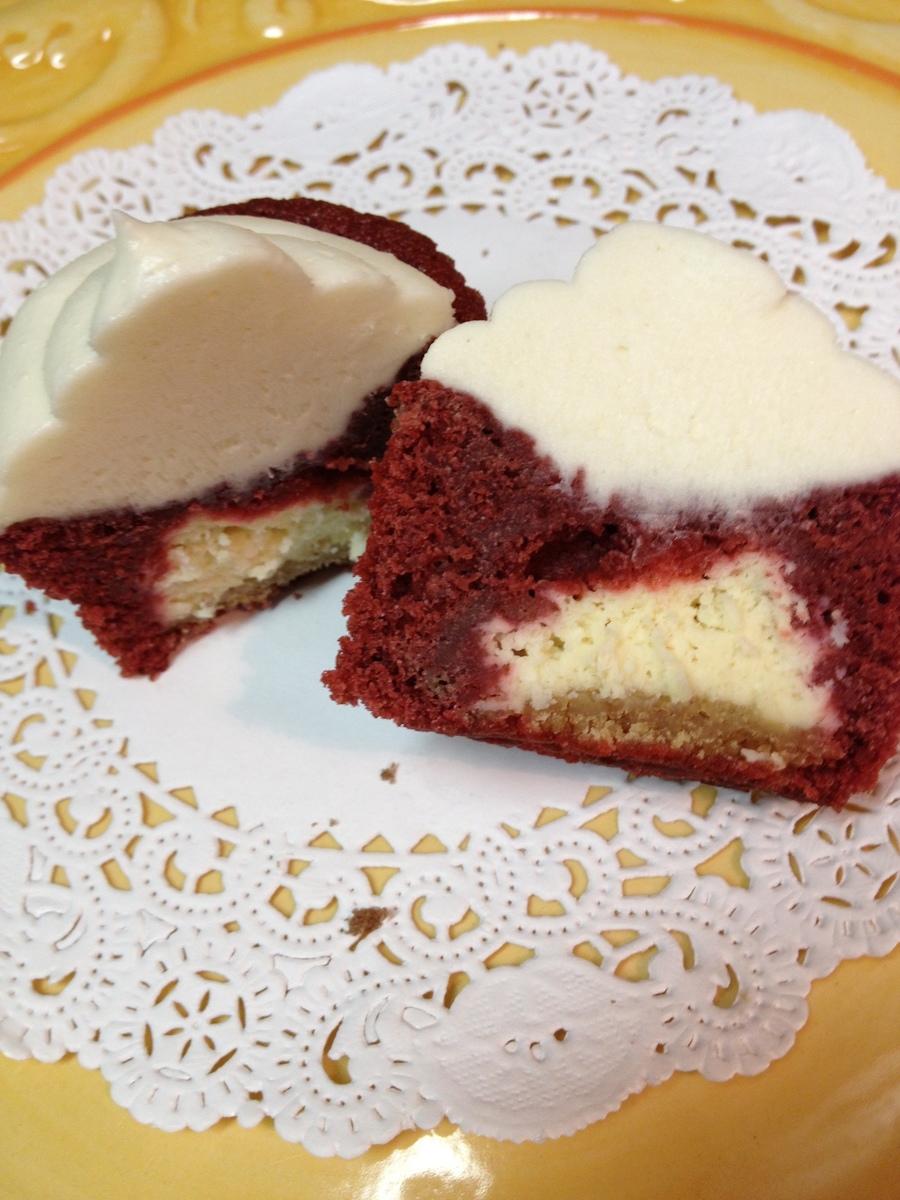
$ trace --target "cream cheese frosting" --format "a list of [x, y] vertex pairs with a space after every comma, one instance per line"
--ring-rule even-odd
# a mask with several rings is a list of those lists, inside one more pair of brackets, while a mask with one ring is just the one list
[[453, 323], [453, 293], [393, 256], [356, 242], [289, 222], [247, 216], [206, 216], [173, 222], [142, 222], [118, 214], [114, 238], [66, 266], [28, 297], [10, 327], [0, 358], [0, 527], [31, 517], [61, 517], [124, 507], [145, 509], [192, 497], [223, 482], [236, 486], [249, 483], [270, 468], [289, 465], [299, 453], [318, 451], [345, 429], [349, 417], [369, 393], [390, 383], [405, 361]]
[[505, 425], [526, 431], [569, 479], [581, 472], [589, 493], [601, 504], [617, 493], [637, 502], [646, 513], [707, 505], [732, 511], [761, 498], [800, 495], [816, 486], [842, 486], [900, 471], [900, 383], [873, 364], [840, 349], [827, 317], [785, 287], [773, 269], [749, 253], [691, 231], [635, 221], [602, 237], [580, 262], [572, 282], [542, 281], [517, 285], [498, 300], [487, 322], [472, 322], [441, 335], [424, 357], [422, 375], [485, 402]]

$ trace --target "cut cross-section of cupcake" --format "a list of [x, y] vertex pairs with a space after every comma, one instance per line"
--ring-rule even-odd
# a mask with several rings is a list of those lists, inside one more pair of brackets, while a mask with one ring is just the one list
[[162, 671], [177, 648], [227, 610], [269, 604], [302, 573], [355, 558], [364, 544], [368, 526], [369, 463], [383, 451], [391, 418], [384, 399], [395, 380], [416, 377], [421, 354], [434, 337], [459, 321], [483, 315], [483, 303], [429, 239], [395, 222], [320, 202], [262, 200], [166, 223], [117, 217], [115, 237], [66, 266], [27, 299], [10, 327], [0, 358], [0, 552], [4, 564], [53, 596], [75, 601], [86, 624], [129, 674]]
[[766, 263], [700, 234], [635, 223], [602, 238], [581, 262], [572, 283], [521, 284], [499, 300], [489, 320], [445, 332], [423, 359], [423, 380], [394, 389], [395, 433], [375, 477], [372, 535], [347, 604], [349, 632], [328, 682], [334, 697], [416, 728], [513, 744], [570, 759], [616, 763], [631, 770], [763, 790], [835, 805], [872, 786], [900, 736], [900, 383], [872, 364], [840, 350], [825, 316], [786, 289]]

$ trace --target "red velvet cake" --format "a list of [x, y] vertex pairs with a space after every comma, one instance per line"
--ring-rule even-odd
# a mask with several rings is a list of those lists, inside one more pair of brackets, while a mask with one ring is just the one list
[[828, 322], [752, 256], [694, 233], [630, 224], [600, 240], [581, 263], [573, 283], [524, 284], [501, 297], [489, 320], [439, 337], [423, 360], [422, 381], [398, 384], [390, 400], [397, 413], [387, 453], [375, 470], [371, 535], [347, 600], [348, 632], [327, 682], [333, 697], [415, 729], [473, 737], [664, 777], [693, 779], [839, 806], [852, 794], [871, 789], [900, 736], [900, 385], [876, 367], [837, 349]]
[[367, 536], [370, 462], [383, 452], [391, 418], [384, 399], [396, 380], [417, 378], [422, 353], [434, 336], [457, 322], [484, 316], [483, 300], [428, 238], [397, 222], [320, 201], [262, 199], [215, 209], [169, 224], [120, 221], [115, 239], [66, 267], [28, 299], [10, 328], [0, 365], [0, 562], [52, 596], [75, 602], [84, 623], [127, 675], [161, 673], [182, 644], [206, 630], [226, 611], [270, 605], [303, 573], [356, 558]]

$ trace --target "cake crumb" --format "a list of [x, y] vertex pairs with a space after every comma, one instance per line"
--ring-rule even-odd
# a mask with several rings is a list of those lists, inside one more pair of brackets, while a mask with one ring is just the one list
[[366, 937], [380, 928], [383, 923], [392, 916], [396, 910], [383, 907], [372, 907], [355, 908], [348, 917], [345, 932], [356, 939], [350, 949], [355, 949], [356, 945]]
[[383, 769], [380, 773], [380, 778], [384, 781], [392, 784], [396, 782], [396, 778], [399, 764], [393, 761], [389, 766]]

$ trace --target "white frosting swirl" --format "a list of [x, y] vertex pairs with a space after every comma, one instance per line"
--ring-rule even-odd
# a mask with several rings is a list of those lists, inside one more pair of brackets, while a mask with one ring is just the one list
[[648, 223], [628, 223], [600, 239], [581, 261], [571, 283], [547, 281], [517, 285], [499, 299], [488, 321], [468, 323], [442, 335], [424, 356], [423, 375], [486, 402], [505, 425], [525, 430], [570, 479], [583, 470], [586, 486], [600, 504], [616, 493], [629, 497], [648, 513], [703, 505], [733, 510], [760, 498], [799, 495], [818, 485], [843, 486], [900, 471], [900, 383], [871, 363], [839, 349], [829, 321], [809, 303], [788, 292], [773, 269], [750, 254], [697, 233]]
[[390, 254], [297, 224], [254, 217], [218, 216], [148, 224], [118, 215], [115, 237], [62, 269], [27, 299], [10, 327], [0, 360], [0, 527], [30, 517], [60, 517], [122, 507], [144, 509], [192, 497], [224, 481], [238, 487], [306, 452], [316, 452], [343, 431], [351, 414], [369, 392], [390, 383], [405, 360], [454, 323], [451, 292]]

